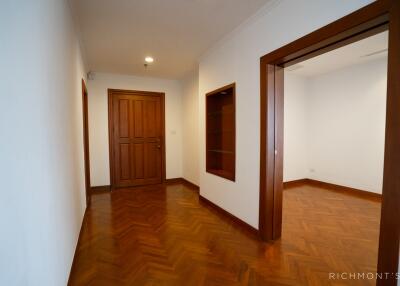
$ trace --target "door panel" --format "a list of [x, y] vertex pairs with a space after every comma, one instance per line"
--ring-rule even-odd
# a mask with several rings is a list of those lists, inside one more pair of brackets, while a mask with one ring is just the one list
[[130, 144], [128, 143], [122, 143], [124, 144], [120, 144], [119, 152], [120, 166], [120, 179], [123, 180], [129, 180], [131, 176], [131, 171], [130, 160]]
[[136, 180], [139, 179], [144, 179], [144, 165], [144, 144], [142, 143], [136, 143], [132, 146], [134, 146], [134, 160], [135, 172], [134, 177]]
[[113, 158], [112, 162], [113, 178], [113, 187], [120, 187], [162, 183], [162, 168], [164, 147], [163, 144], [163, 120], [162, 99], [160, 94], [151, 95], [147, 94], [142, 95], [138, 92], [130, 93], [119, 92], [111, 95], [113, 116], [111, 124], [113, 134], [112, 138]]
[[134, 137], [136, 138], [140, 138], [144, 137], [144, 127], [143, 108], [143, 100], [135, 100], [133, 101], [134, 111]]
[[119, 115], [119, 137], [122, 138], [129, 138], [129, 125], [130, 121], [129, 114], [129, 100], [125, 99], [122, 99], [118, 101], [119, 111], [118, 109]]
[[156, 107], [157, 103], [156, 101], [152, 101], [148, 100], [150, 101], [146, 101], [146, 112], [145, 131], [146, 137], [151, 138], [157, 137], [157, 109]]
[[155, 178], [159, 175], [158, 173], [158, 169], [154, 167], [158, 165], [157, 159], [159, 151], [157, 147], [158, 143], [156, 142], [152, 142], [146, 145], [146, 157], [145, 157], [148, 164], [146, 164], [146, 173], [145, 173], [147, 178]]

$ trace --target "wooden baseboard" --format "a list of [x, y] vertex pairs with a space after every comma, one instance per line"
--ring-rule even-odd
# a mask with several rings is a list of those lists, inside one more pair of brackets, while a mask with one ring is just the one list
[[[191, 189], [199, 191], [199, 187], [198, 186], [183, 178], [172, 178], [170, 179], [166, 179], [164, 182], [164, 184], [168, 185], [172, 185], [181, 184], [185, 185]], [[98, 186], [92, 187], [90, 188], [91, 194], [99, 194], [109, 192], [111, 191], [111, 186], [109, 185], [106, 185], [102, 186]], [[129, 188], [142, 187], [146, 187], [144, 186], [137, 186], [133, 187], [129, 187]]]
[[182, 178], [183, 182], [183, 184], [192, 189], [193, 190], [198, 191], [198, 193], [200, 189], [199, 186], [189, 181], [184, 178]]
[[86, 222], [87, 213], [87, 209], [86, 207], [84, 214], [78, 237], [78, 240], [75, 249], [72, 263], [69, 276], [67, 285], [70, 285], [70, 279], [75, 268], [77, 252], [78, 247], [80, 244], [82, 235], [82, 231]]
[[172, 185], [181, 184], [183, 183], [182, 178], [172, 178], [168, 179], [165, 179], [164, 183], [168, 185]]
[[238, 227], [248, 233], [259, 238], [259, 233], [258, 229], [257, 229], [225, 210], [220, 207], [199, 194], [199, 202], [207, 206], [222, 216], [227, 217], [235, 224], [235, 227]]
[[339, 185], [325, 182], [312, 179], [304, 178], [306, 179], [302, 179], [286, 182], [284, 182], [284, 188], [287, 189], [304, 185], [310, 185], [315, 186], [337, 192], [354, 196], [371, 200], [376, 201], [381, 201], [383, 195], [367, 191], [353, 188]]
[[[235, 216], [207, 199], [199, 194], [199, 202], [220, 215], [224, 217], [228, 217], [236, 226], [253, 236], [259, 237], [259, 233], [258, 229], [257, 229], [243, 221]], [[199, 192], [200, 188], [195, 184], [183, 178], [175, 178], [173, 179], [167, 179], [165, 183], [169, 185], [181, 184], [186, 186], [194, 191]]]
[[302, 186], [306, 184], [307, 184], [307, 183], [309, 179], [297, 179], [299, 180], [294, 180], [286, 182], [283, 183], [283, 188], [286, 189], [296, 187]]
[[199, 191], [199, 186], [183, 178], [173, 178], [171, 179], [166, 179], [165, 182], [167, 185], [171, 185], [182, 184], [193, 190], [198, 191]]
[[111, 186], [109, 185], [106, 185], [102, 186], [98, 186], [92, 187], [90, 188], [91, 194], [97, 194], [109, 192], [111, 191]]

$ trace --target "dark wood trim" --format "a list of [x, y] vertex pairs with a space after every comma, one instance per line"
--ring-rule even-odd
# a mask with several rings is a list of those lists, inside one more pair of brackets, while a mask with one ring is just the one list
[[220, 207], [204, 197], [200, 195], [199, 196], [199, 202], [202, 204], [207, 206], [212, 210], [224, 217], [228, 217], [235, 225], [235, 227], [243, 230], [253, 236], [259, 237], [259, 231], [255, 228], [237, 217]]
[[382, 195], [380, 194], [375, 193], [359, 189], [354, 188], [326, 182], [316, 180], [312, 179], [306, 179], [306, 183], [310, 185], [315, 186], [322, 188], [328, 189], [331, 191], [347, 194], [358, 197], [376, 201], [381, 201]]
[[163, 182], [167, 185], [170, 185], [183, 184], [183, 178], [168, 178], [170, 179], [167, 179]]
[[[354, 37], [374, 29], [389, 22], [389, 11], [391, 4], [394, 0], [378, 0], [372, 3], [313, 32], [272, 52], [261, 57], [262, 62], [274, 65], [281, 65], [293, 61], [298, 58], [307, 59], [311, 57], [305, 58], [306, 55], [312, 54], [312, 57], [328, 52], [325, 48], [339, 43], [343, 41], [347, 44], [360, 40]], [[354, 39], [350, 41], [346, 40]], [[318, 53], [315, 51], [321, 51]]]
[[68, 280], [67, 285], [71, 285], [70, 282], [70, 280], [76, 267], [76, 263], [77, 251], [79, 245], [81, 245], [82, 237], [82, 231], [86, 224], [87, 216], [87, 209], [86, 207], [84, 214], [78, 237], [78, 240], [76, 245], [75, 248], [73, 259]]
[[283, 182], [283, 186], [284, 190], [287, 189], [303, 186], [307, 184], [308, 180], [307, 178], [302, 178], [304, 179], [300, 179], [289, 181]]
[[[382, 24], [360, 33], [353, 36], [340, 41], [318, 49], [305, 55], [283, 63], [279, 65], [287, 67], [323, 54], [334, 50], [353, 43], [359, 41], [377, 34], [382, 32], [388, 30], [388, 23]], [[382, 19], [386, 21], [388, 16], [383, 14]]]
[[274, 98], [275, 96], [274, 105], [274, 137], [273, 141], [274, 147], [274, 166], [273, 187], [274, 191], [273, 198], [273, 216], [272, 220], [273, 224], [272, 233], [272, 239], [277, 239], [281, 237], [282, 227], [282, 217], [283, 183], [283, 154], [284, 148], [283, 144], [284, 138], [284, 70], [281, 66], [274, 65]]
[[[167, 185], [177, 185], [179, 184], [184, 185], [194, 190], [199, 190], [199, 186], [183, 178], [171, 178], [170, 179], [166, 179], [163, 183]], [[92, 195], [97, 194], [111, 192], [112, 190], [111, 185], [104, 185], [102, 186], [97, 186], [91, 187], [91, 193]], [[135, 186], [133, 187], [121, 187], [122, 189], [125, 188], [139, 188], [144, 186]]]
[[111, 185], [105, 185], [103, 186], [97, 186], [91, 187], [91, 193], [92, 195], [102, 193], [106, 193], [111, 192]]
[[91, 202], [91, 195], [90, 190], [91, 186], [90, 173], [90, 168], [89, 135], [89, 128], [88, 115], [89, 117], [88, 108], [88, 93], [84, 79], [83, 78], [81, 82], [82, 88], [82, 101], [83, 123], [83, 133], [84, 155], [84, 160], [85, 182], [85, 188], [86, 202], [86, 206], [89, 206]]
[[357, 197], [374, 201], [381, 202], [382, 200], [382, 195], [380, 194], [367, 191], [350, 187], [325, 182], [312, 179], [307, 178], [286, 182], [284, 184], [284, 188], [287, 189], [307, 185], [315, 186], [321, 188], [327, 189], [327, 190], [345, 194]]
[[274, 181], [275, 171], [275, 116], [275, 90], [275, 65], [265, 65], [261, 62], [261, 98], [260, 115], [261, 119], [260, 128], [260, 180], [259, 225], [260, 235], [263, 240], [273, 240], [277, 233], [274, 234], [273, 228], [276, 223], [274, 223], [274, 191], [275, 185]]
[[213, 95], [221, 92], [231, 88], [235, 89], [235, 83], [231, 83], [231, 84], [226, 85], [210, 92], [207, 92], [206, 95], [207, 96]]
[[113, 109], [112, 104], [113, 106], [112, 94], [109, 88], [108, 90], [108, 129], [109, 149], [109, 159], [110, 179], [110, 183], [111, 189], [113, 189], [114, 179], [114, 160], [113, 141], [113, 119], [112, 121], [113, 115]]
[[[273, 240], [280, 237], [282, 208], [280, 198], [282, 191], [280, 187], [282, 182], [280, 177], [282, 156], [279, 151], [282, 132], [283, 120], [280, 114], [284, 109], [278, 102], [284, 98], [276, 98], [283, 95], [283, 81], [279, 81], [279, 67], [288, 66], [295, 63], [324, 53], [382, 31], [388, 28], [389, 32], [387, 102], [385, 142], [385, 152], [380, 239], [378, 266], [378, 273], [397, 273], [399, 264], [400, 230], [400, 159], [400, 131], [400, 114], [399, 110], [400, 102], [400, 82], [398, 78], [400, 71], [400, 0], [378, 0], [338, 20], [260, 58], [260, 128], [260, 209], [259, 226], [260, 236], [265, 240]], [[392, 275], [386, 279], [378, 279], [377, 285], [397, 285], [396, 276]]]
[[[399, 271], [400, 239], [400, 139], [400, 83], [399, 79], [400, 71], [400, 1], [392, 0], [389, 12], [389, 34], [388, 57], [387, 92], [386, 117], [384, 164], [382, 202], [378, 266], [378, 273], [395, 273]], [[377, 285], [395, 285], [399, 282], [392, 275], [389, 280], [378, 279]]]
[[199, 192], [200, 188], [199, 186], [189, 181], [184, 178], [182, 178], [184, 185], [185, 185], [190, 188]]
[[199, 186], [189, 181], [184, 178], [173, 178], [169, 179], [166, 179], [165, 184], [169, 185], [173, 185], [180, 184], [184, 185], [193, 190], [199, 191]]
[[161, 120], [162, 120], [161, 125], [162, 128], [161, 133], [161, 142], [162, 162], [161, 166], [162, 170], [162, 184], [166, 179], [166, 162], [165, 123], [165, 93], [160, 92], [140, 91], [134, 90], [112, 89], [108, 89], [108, 119], [109, 141], [109, 149], [110, 181], [111, 189], [113, 189], [115, 184], [113, 165], [114, 160], [113, 143], [113, 118], [112, 97], [117, 94], [140, 95], [158, 96], [161, 100], [161, 113], [162, 111]]

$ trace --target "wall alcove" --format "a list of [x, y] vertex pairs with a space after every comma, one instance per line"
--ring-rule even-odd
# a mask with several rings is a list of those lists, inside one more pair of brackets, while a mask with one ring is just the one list
[[232, 181], [235, 181], [235, 105], [235, 85], [234, 83], [206, 94], [206, 172], [225, 178]]

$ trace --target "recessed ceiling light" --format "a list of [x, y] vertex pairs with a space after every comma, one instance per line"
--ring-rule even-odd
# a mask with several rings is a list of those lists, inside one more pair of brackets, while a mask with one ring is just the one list
[[154, 62], [154, 59], [151, 57], [146, 57], [145, 60], [146, 63], [150, 63]]

